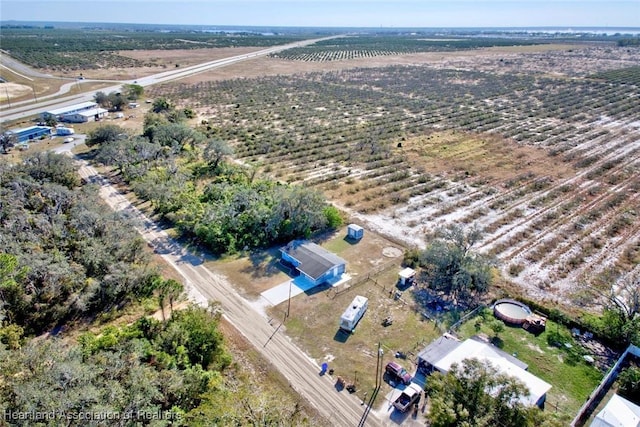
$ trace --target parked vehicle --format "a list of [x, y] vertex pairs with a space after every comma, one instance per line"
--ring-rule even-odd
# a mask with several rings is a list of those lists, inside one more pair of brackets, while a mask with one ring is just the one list
[[414, 383], [411, 383], [406, 387], [394, 402], [393, 405], [396, 409], [402, 412], [406, 412], [413, 406], [418, 404], [421, 398], [422, 390], [420, 386]]
[[412, 377], [402, 366], [395, 362], [390, 362], [386, 365], [385, 370], [388, 374], [407, 385], [411, 383]]
[[74, 138], [72, 137], [68, 137], [63, 140], [63, 143], [70, 143], [74, 141]]
[[368, 305], [368, 299], [363, 296], [356, 296], [350, 305], [345, 311], [342, 315], [340, 321], [340, 329], [348, 332], [352, 332], [364, 314], [367, 309]]

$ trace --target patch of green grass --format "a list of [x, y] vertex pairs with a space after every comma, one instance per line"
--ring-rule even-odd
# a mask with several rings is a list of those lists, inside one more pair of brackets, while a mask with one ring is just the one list
[[344, 239], [336, 238], [330, 240], [322, 246], [329, 251], [335, 253], [339, 255], [348, 249], [352, 244]]
[[[571, 348], [552, 346], [548, 344], [548, 338], [550, 334], [561, 335], [572, 341], [570, 332], [567, 328], [552, 321], [547, 321], [546, 331], [536, 336], [518, 327], [505, 327], [503, 331], [498, 334], [498, 342], [502, 350], [513, 355], [529, 365], [528, 371], [549, 383], [552, 387], [547, 396], [547, 410], [557, 412], [562, 415], [574, 416], [589, 395], [597, 386], [603, 377], [603, 373], [596, 368], [584, 362], [581, 356], [583, 351], [576, 342], [571, 342]], [[484, 316], [479, 316], [464, 323], [460, 328], [458, 332], [462, 338], [467, 338], [475, 334], [483, 333], [492, 338], [495, 334], [490, 326], [495, 320], [492, 314], [489, 310]]]

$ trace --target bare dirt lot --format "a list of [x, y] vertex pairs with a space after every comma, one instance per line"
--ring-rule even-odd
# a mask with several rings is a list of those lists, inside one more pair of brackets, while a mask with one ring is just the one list
[[237, 48], [194, 49], [127, 51], [116, 52], [118, 55], [142, 61], [148, 65], [143, 67], [111, 68], [107, 69], [87, 70], [82, 71], [84, 77], [95, 79], [103, 79], [126, 80], [146, 76], [164, 71], [203, 63], [259, 50], [260, 48], [245, 47]]
[[[357, 243], [345, 239], [346, 233], [346, 226], [321, 238], [317, 241], [326, 249], [337, 254], [348, 262], [348, 273], [356, 282], [374, 270], [390, 268], [399, 266], [404, 252], [401, 246], [389, 240], [374, 233], [368, 233]], [[272, 248], [267, 251], [257, 251], [245, 256], [225, 258], [212, 263], [212, 268], [225, 274], [231, 281], [239, 287], [248, 298], [257, 299], [262, 292], [290, 279], [287, 269], [282, 267], [279, 262], [280, 258], [279, 248]]]
[[32, 93], [31, 87], [21, 84], [9, 82], [5, 82], [7, 83], [2, 83], [1, 87], [3, 90], [0, 94], [0, 102], [7, 102], [8, 100], [20, 98], [28, 95]]

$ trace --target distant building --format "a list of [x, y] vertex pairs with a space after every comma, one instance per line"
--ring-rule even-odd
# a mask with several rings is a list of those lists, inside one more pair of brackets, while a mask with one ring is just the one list
[[18, 143], [23, 143], [31, 141], [45, 137], [49, 137], [52, 133], [52, 128], [45, 126], [31, 126], [31, 127], [9, 130], [7, 132], [16, 136]]
[[640, 427], [640, 407], [632, 402], [616, 394], [614, 394], [604, 407], [595, 417], [589, 427]]
[[500, 372], [520, 380], [529, 390], [529, 394], [522, 397], [521, 402], [526, 405], [543, 407], [546, 399], [546, 393], [551, 389], [551, 385], [527, 371], [528, 365], [478, 337], [474, 337], [461, 342], [450, 336], [445, 335], [432, 342], [418, 354], [418, 369], [424, 373], [436, 371], [447, 373], [453, 364], [460, 365], [463, 360], [475, 358], [483, 362], [488, 362]]
[[60, 119], [60, 121], [74, 123], [84, 123], [92, 121], [98, 121], [104, 118], [108, 115], [108, 110], [101, 108], [95, 108], [91, 109], [80, 111], [73, 113], [63, 114]]
[[98, 104], [95, 102], [90, 101], [82, 103], [56, 109], [46, 111], [41, 114], [42, 120], [46, 120], [50, 118], [53, 118], [58, 121], [65, 121], [63, 116], [73, 115], [73, 114], [98, 108]]
[[326, 250], [314, 243], [296, 240], [291, 242], [286, 246], [280, 249], [282, 260], [294, 268], [314, 284], [318, 285], [334, 279], [338, 279], [346, 270], [346, 261], [334, 254]]

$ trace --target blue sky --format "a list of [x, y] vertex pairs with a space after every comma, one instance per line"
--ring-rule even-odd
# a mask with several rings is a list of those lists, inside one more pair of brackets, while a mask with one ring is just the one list
[[169, 24], [283, 26], [412, 27], [521, 27], [544, 26], [568, 28], [579, 27], [640, 27], [640, 0], [453, 0], [254, 0], [63, 0], [0, 0], [0, 20], [144, 23]]

